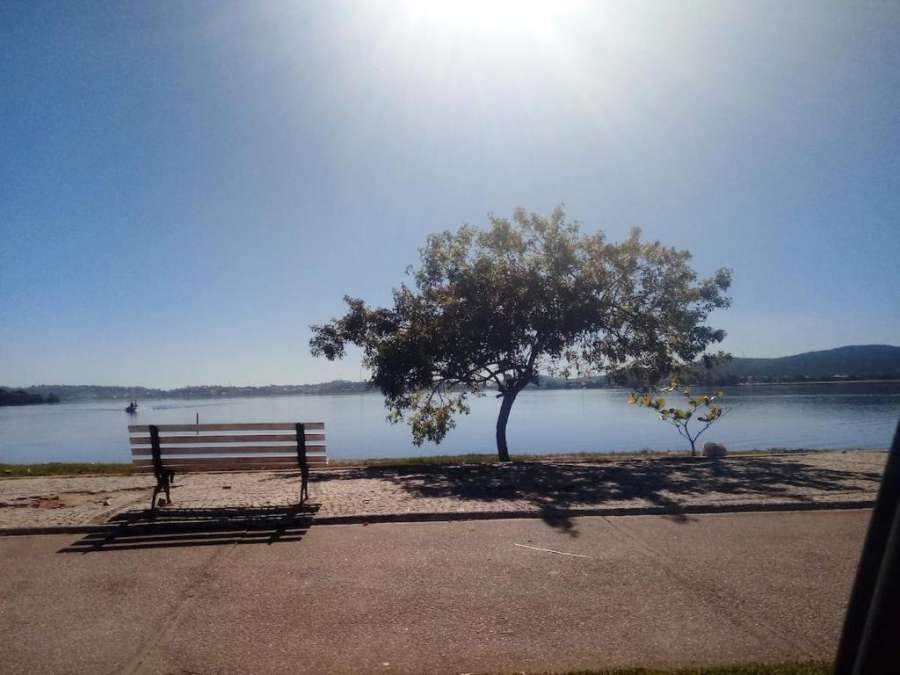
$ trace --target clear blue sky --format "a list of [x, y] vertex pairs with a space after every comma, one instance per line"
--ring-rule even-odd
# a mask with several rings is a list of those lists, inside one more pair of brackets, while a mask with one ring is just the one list
[[274, 2], [2, 2], [0, 13], [0, 384], [87, 383], [160, 386], [312, 382], [361, 376], [357, 357], [333, 364], [308, 355], [309, 325], [339, 314], [344, 293], [385, 304], [428, 233], [507, 214], [516, 206], [544, 212], [563, 202], [570, 216], [617, 239], [639, 224], [648, 236], [693, 251], [698, 271], [734, 267], [733, 307], [713, 320], [730, 332], [725, 347], [738, 355], [772, 356], [855, 343], [900, 344], [900, 2], [795, 2], [559, 3], [564, 9], [533, 2]]

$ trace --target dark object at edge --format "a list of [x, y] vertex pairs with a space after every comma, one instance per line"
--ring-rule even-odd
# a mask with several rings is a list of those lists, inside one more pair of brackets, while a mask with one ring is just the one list
[[897, 640], [900, 629], [900, 507], [900, 423], [898, 423], [870, 523], [846, 614], [834, 670], [835, 675], [872, 675], [895, 672], [900, 659], [900, 647]]

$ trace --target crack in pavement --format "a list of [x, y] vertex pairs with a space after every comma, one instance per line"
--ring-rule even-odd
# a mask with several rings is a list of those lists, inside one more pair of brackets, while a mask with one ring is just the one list
[[239, 542], [246, 535], [247, 529], [235, 534], [234, 538], [228, 543], [222, 542], [220, 550], [212, 555], [201, 566], [197, 572], [197, 579], [189, 583], [181, 597], [175, 604], [173, 611], [167, 613], [162, 620], [162, 624], [143, 644], [132, 657], [127, 660], [122, 666], [115, 669], [110, 673], [125, 673], [132, 675], [140, 673], [145, 661], [150, 654], [164, 643], [167, 638], [177, 631], [184, 616], [193, 605], [193, 600], [202, 595], [205, 588], [213, 583], [215, 578], [213, 573], [238, 547]]

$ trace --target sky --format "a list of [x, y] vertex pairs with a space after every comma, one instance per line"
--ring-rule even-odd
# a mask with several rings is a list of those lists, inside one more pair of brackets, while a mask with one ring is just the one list
[[195, 384], [265, 385], [364, 378], [357, 352], [335, 364], [308, 354], [309, 326], [342, 314], [345, 293], [385, 305], [429, 233], [487, 222], [488, 214], [509, 215], [516, 206], [544, 213], [563, 203], [570, 218], [619, 241], [637, 224], [648, 238], [693, 251], [695, 268], [703, 276], [722, 266], [734, 268], [733, 307], [711, 315], [710, 324], [729, 331], [723, 347], [738, 356], [777, 356], [849, 344], [900, 343], [900, 2], [761, 2], [412, 2], [42, 2], [0, 0], [0, 384], [111, 384], [171, 387]]

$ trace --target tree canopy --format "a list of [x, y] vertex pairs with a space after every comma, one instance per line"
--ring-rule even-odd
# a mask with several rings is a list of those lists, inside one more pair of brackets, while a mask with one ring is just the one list
[[407, 270], [415, 283], [394, 289], [392, 307], [370, 307], [362, 299], [346, 297], [347, 313], [325, 324], [312, 326], [311, 351], [332, 360], [344, 356], [346, 343], [362, 347], [364, 365], [371, 371], [371, 383], [382, 390], [391, 421], [408, 421], [415, 443], [440, 442], [454, 426], [454, 415], [468, 413], [468, 398], [494, 388], [502, 401], [497, 424], [497, 448], [501, 461], [509, 460], [505, 426], [516, 395], [530, 383], [539, 383], [540, 373], [603, 372], [635, 376], [654, 382], [699, 358], [710, 344], [723, 340], [724, 331], [703, 325], [712, 310], [729, 306], [730, 270], [722, 269], [702, 280], [689, 265], [690, 253], [643, 240], [637, 228], [621, 243], [608, 242], [602, 232], [584, 235], [578, 222], [568, 222], [561, 207], [547, 217], [517, 209], [511, 218], [490, 217], [490, 227], [483, 231], [469, 226], [429, 236], [420, 252], [421, 266]]

